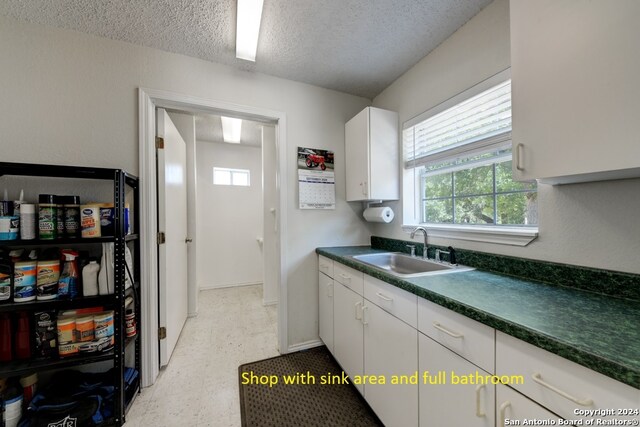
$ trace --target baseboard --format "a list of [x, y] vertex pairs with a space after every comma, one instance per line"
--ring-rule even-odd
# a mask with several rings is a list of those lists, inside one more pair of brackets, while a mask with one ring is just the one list
[[312, 340], [308, 341], [288, 346], [288, 353], [300, 351], [320, 346], [324, 345], [324, 343], [320, 340]]
[[246, 283], [228, 284], [206, 285], [201, 285], [199, 286], [199, 290], [207, 290], [218, 289], [236, 287], [248, 286], [261, 285], [264, 283], [262, 282], [248, 282]]

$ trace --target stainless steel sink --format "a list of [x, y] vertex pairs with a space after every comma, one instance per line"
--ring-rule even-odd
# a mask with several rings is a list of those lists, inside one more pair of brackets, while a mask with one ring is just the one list
[[399, 277], [416, 277], [458, 272], [474, 270], [473, 268], [464, 266], [457, 265], [453, 266], [445, 262], [437, 262], [430, 260], [425, 260], [419, 257], [412, 257], [406, 254], [386, 252], [388, 253], [380, 253], [360, 255], [355, 255], [351, 257], [356, 260], [382, 270]]

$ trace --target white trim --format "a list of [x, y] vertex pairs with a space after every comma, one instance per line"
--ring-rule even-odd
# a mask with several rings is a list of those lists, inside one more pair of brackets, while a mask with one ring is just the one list
[[518, 246], [525, 246], [538, 237], [538, 227], [532, 227], [472, 226], [439, 224], [421, 224], [417, 225], [402, 225], [403, 231], [409, 234], [418, 226], [426, 228], [428, 232], [428, 237], [463, 240], [499, 244]]
[[239, 287], [259, 285], [263, 285], [263, 281], [260, 281], [256, 282], [245, 282], [241, 283], [219, 284], [200, 285], [198, 290], [202, 291], [216, 289], [230, 288], [235, 287]]
[[288, 353], [295, 352], [317, 347], [324, 345], [324, 343], [320, 340], [309, 340], [311, 341], [301, 342], [303, 343], [294, 344], [288, 347]]
[[220, 101], [210, 100], [172, 92], [143, 88], [138, 89], [139, 112], [139, 147], [141, 218], [141, 261], [144, 273], [141, 285], [144, 292], [141, 302], [143, 321], [141, 326], [142, 368], [142, 386], [147, 387], [154, 383], [159, 373], [159, 355], [157, 342], [158, 318], [158, 306], [157, 273], [158, 266], [156, 240], [157, 220], [155, 141], [155, 108], [158, 107], [207, 113], [216, 112], [226, 112], [234, 116], [262, 122], [276, 122], [277, 165], [276, 190], [279, 208], [277, 212], [276, 224], [278, 228], [277, 245], [279, 260], [278, 279], [279, 285], [278, 330], [278, 346], [282, 354], [288, 351], [286, 247], [283, 243], [287, 241], [287, 202], [288, 198], [287, 179], [287, 168], [286, 113], [278, 111]]

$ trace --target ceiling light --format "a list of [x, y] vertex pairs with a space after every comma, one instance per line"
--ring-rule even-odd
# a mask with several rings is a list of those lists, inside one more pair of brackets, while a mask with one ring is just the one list
[[221, 117], [222, 122], [223, 134], [223, 138], [224, 142], [231, 143], [240, 143], [241, 139], [241, 133], [242, 119], [225, 117]]
[[237, 17], [236, 40], [236, 57], [242, 59], [255, 62], [259, 32], [260, 25], [263, 6], [263, 0], [237, 0]]

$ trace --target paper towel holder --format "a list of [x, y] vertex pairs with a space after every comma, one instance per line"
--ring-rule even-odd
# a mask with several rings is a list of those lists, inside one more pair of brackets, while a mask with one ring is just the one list
[[375, 204], [378, 205], [383, 203], [383, 200], [372, 200], [368, 201], [363, 201], [363, 210], [366, 209], [370, 208], [371, 206]]

